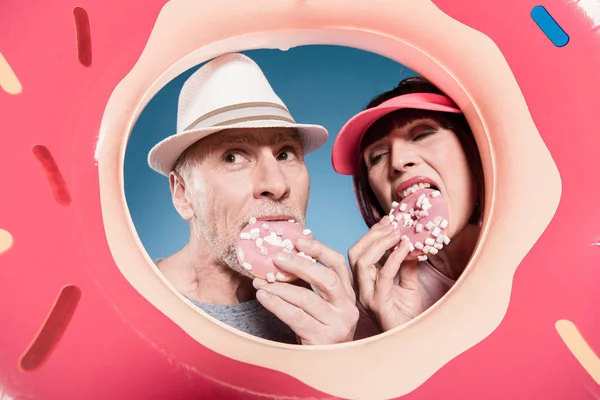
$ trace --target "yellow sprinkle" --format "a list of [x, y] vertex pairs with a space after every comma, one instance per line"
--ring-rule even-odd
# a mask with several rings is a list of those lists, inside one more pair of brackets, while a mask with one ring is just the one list
[[1, 229], [0, 230], [0, 254], [1, 254], [7, 250], [12, 246], [13, 240], [12, 236], [8, 231]]
[[0, 85], [7, 93], [12, 94], [17, 94], [21, 93], [22, 89], [21, 84], [18, 79], [5, 57], [0, 52]]
[[560, 320], [555, 323], [555, 327], [565, 344], [573, 355], [594, 380], [598, 384], [600, 385], [600, 359], [586, 342], [575, 325], [571, 321], [565, 320]]

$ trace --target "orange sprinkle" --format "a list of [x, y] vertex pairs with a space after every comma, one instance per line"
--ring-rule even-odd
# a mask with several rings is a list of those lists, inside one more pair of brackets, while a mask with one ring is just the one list
[[600, 358], [594, 352], [582, 336], [578, 329], [571, 321], [565, 320], [560, 320], [556, 322], [555, 327], [564, 342], [570, 351], [582, 366], [590, 375], [595, 382], [600, 385]]
[[6, 251], [11, 247], [13, 243], [13, 239], [11, 234], [7, 231], [2, 229], [0, 229], [0, 254], [1, 254]]
[[7, 93], [15, 95], [21, 93], [22, 87], [17, 77], [7, 61], [4, 56], [0, 52], [0, 85]]

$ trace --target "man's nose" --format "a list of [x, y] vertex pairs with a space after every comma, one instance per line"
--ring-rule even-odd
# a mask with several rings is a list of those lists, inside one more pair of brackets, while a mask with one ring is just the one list
[[263, 157], [256, 167], [254, 177], [255, 180], [254, 185], [255, 188], [254, 193], [254, 198], [268, 198], [272, 200], [281, 200], [289, 197], [290, 187], [288, 179], [281, 165], [274, 156], [270, 156], [268, 157]]

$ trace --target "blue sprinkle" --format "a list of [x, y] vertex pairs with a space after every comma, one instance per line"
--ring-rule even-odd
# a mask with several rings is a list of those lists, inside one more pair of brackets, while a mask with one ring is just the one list
[[569, 41], [569, 37], [566, 33], [543, 6], [535, 6], [531, 12], [531, 17], [552, 43], [558, 47], [564, 47]]

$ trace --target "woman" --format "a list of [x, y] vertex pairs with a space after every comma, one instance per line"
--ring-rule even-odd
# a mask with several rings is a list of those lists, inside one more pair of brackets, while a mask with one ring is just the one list
[[[403, 81], [395, 88], [374, 98], [363, 111], [354, 117], [343, 127], [334, 144], [332, 158], [334, 168], [338, 173], [353, 176], [355, 190], [362, 215], [370, 230], [347, 252], [354, 275], [359, 304], [369, 316], [370, 323], [357, 328], [356, 339], [390, 330], [414, 318], [437, 301], [451, 288], [466, 266], [475, 247], [480, 232], [484, 195], [483, 173], [477, 145], [465, 117], [453, 102], [442, 92], [422, 77], [413, 77]], [[421, 261], [409, 254], [411, 245], [402, 239], [402, 231], [386, 217], [394, 201], [402, 201], [407, 185], [412, 186], [416, 182], [427, 182], [440, 191], [448, 206], [449, 222], [446, 234], [452, 241], [436, 254], [427, 254], [427, 260]]]

